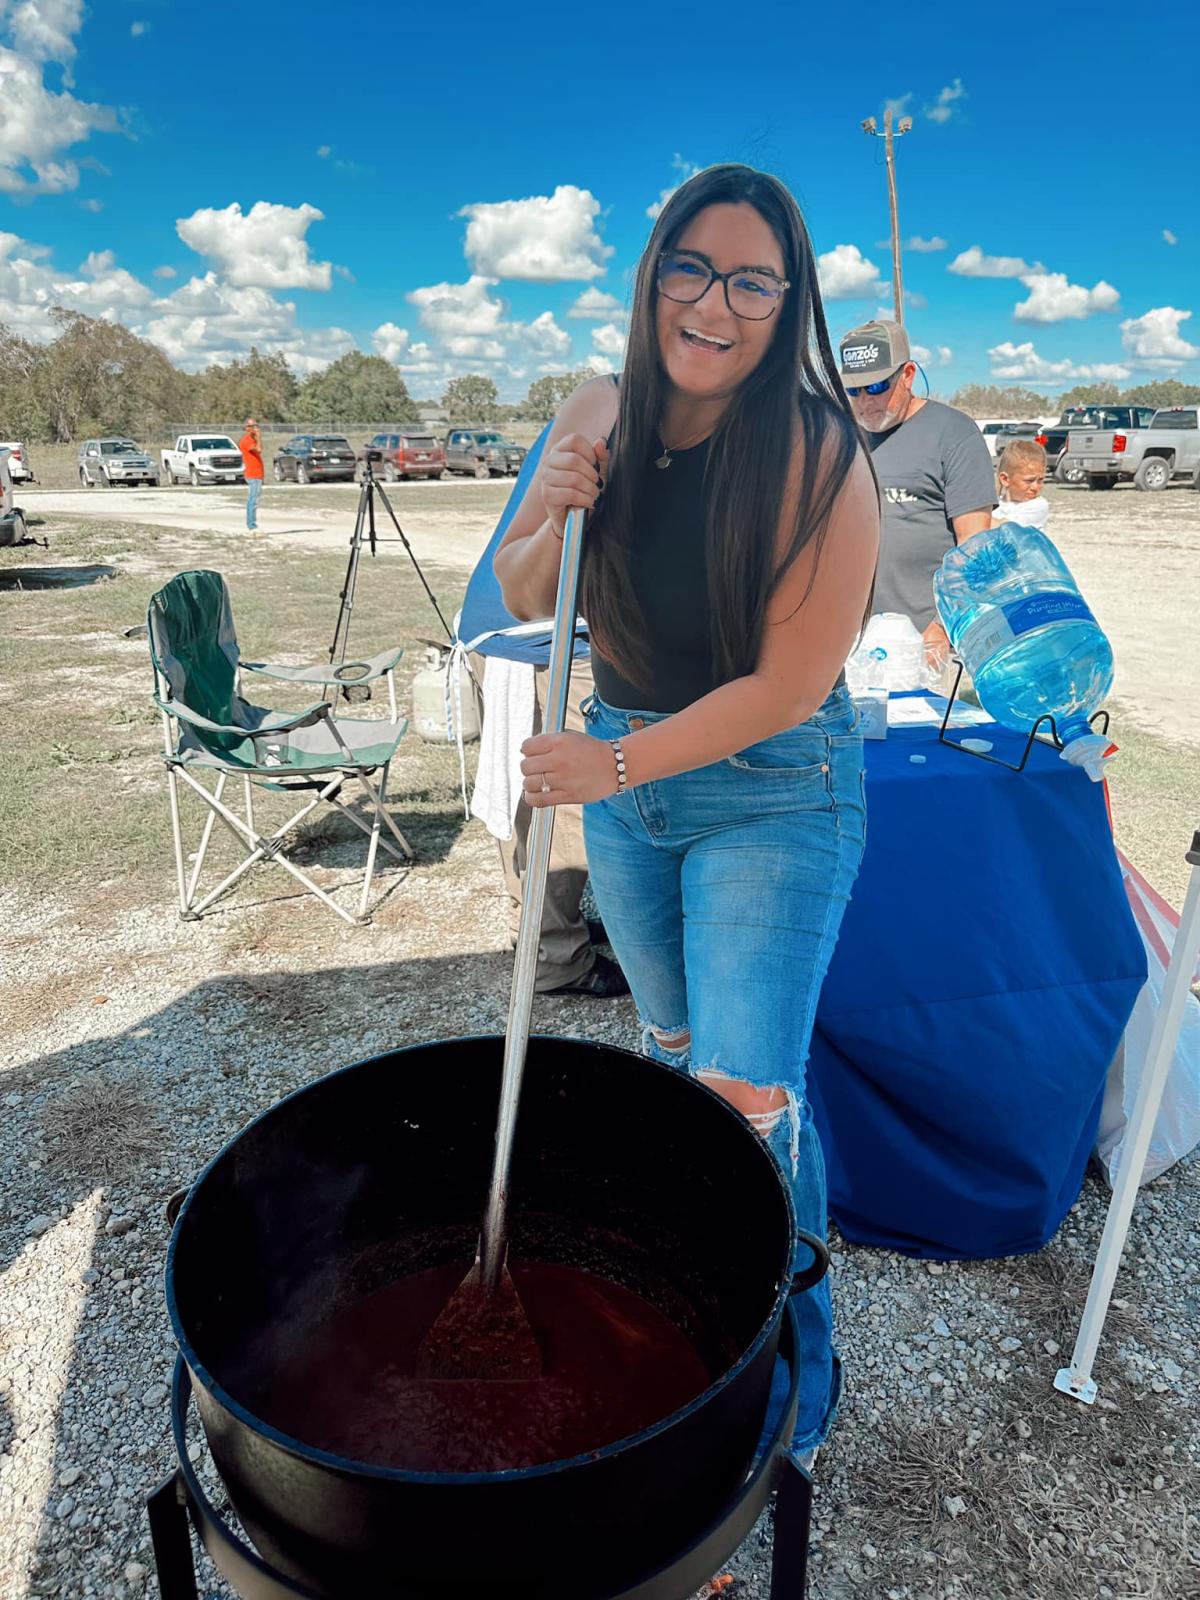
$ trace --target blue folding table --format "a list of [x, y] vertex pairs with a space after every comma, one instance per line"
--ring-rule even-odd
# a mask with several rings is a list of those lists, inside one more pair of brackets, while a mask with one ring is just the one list
[[[1098, 1124], [1106, 1074], [1146, 974], [1144, 952], [1122, 886], [1102, 788], [1038, 742], [1023, 773], [1015, 773], [939, 743], [936, 727], [892, 727], [886, 740], [866, 742], [867, 848], [818, 1007], [809, 1072], [810, 1095], [827, 1157], [831, 1213], [847, 1238], [916, 1255], [953, 1258], [1007, 1255], [1038, 1249], [1052, 1236], [1077, 1197]], [[995, 755], [1017, 763], [1025, 738], [991, 725], [969, 731], [992, 740]]]

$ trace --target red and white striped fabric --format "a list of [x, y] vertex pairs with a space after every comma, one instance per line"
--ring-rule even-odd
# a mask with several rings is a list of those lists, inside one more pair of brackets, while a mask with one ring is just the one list
[[[1147, 953], [1148, 977], [1127, 1026], [1122, 1047], [1110, 1069], [1095, 1153], [1111, 1184], [1115, 1183], [1121, 1160], [1124, 1137], [1148, 1051], [1151, 1034], [1180, 920], [1179, 915], [1118, 849], [1125, 890]], [[1146, 1185], [1200, 1144], [1200, 1002], [1194, 994], [1187, 999], [1175, 1053], [1140, 1181]], [[1200, 981], [1200, 963], [1192, 977], [1193, 986]]]

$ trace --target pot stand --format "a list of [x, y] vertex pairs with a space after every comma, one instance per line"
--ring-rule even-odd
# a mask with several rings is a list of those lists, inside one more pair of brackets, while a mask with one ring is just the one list
[[[687, 1600], [716, 1573], [747, 1537], [773, 1493], [777, 1491], [770, 1600], [802, 1600], [805, 1595], [812, 1486], [811, 1477], [790, 1458], [786, 1446], [796, 1419], [799, 1389], [798, 1326], [794, 1307], [788, 1302], [781, 1327], [780, 1354], [788, 1366], [790, 1385], [786, 1404], [766, 1448], [738, 1494], [687, 1548], [668, 1557], [657, 1569], [635, 1576], [628, 1586], [604, 1596], [602, 1600]], [[147, 1508], [161, 1600], [199, 1600], [188, 1517], [212, 1562], [242, 1600], [332, 1600], [281, 1576], [231, 1531], [206, 1495], [186, 1452], [186, 1419], [193, 1385], [182, 1355], [175, 1362], [170, 1419], [179, 1463], [174, 1473], [148, 1497]], [[397, 1586], [389, 1600], [407, 1600], [405, 1591]], [[363, 1600], [346, 1595], [338, 1600]]]

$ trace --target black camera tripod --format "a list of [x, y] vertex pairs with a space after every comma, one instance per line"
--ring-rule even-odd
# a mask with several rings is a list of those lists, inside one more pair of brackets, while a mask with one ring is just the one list
[[[375, 478], [370, 449], [364, 455], [361, 487], [344, 583], [340, 595], [339, 611], [329, 652], [330, 664], [338, 670], [345, 665], [351, 619], [355, 598], [360, 560], [364, 542], [368, 545], [372, 556], [376, 556], [378, 543], [401, 543], [410, 559], [450, 644], [454, 644], [454, 635], [442, 612], [382, 485]], [[376, 496], [383, 503], [395, 532], [380, 533], [377, 528], [375, 506]], [[348, 678], [341, 685], [341, 693], [347, 700], [354, 683]]]

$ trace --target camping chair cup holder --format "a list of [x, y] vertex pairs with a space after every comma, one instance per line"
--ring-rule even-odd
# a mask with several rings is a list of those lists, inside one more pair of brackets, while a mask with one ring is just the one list
[[[150, 599], [147, 622], [155, 680], [155, 700], [162, 717], [180, 916], [194, 921], [257, 864], [275, 862], [351, 926], [366, 923], [379, 847], [404, 864], [413, 859], [413, 851], [386, 809], [390, 766], [409, 723], [398, 714], [394, 673], [404, 651], [395, 648], [360, 662], [297, 667], [243, 661], [239, 655], [226, 580], [213, 571], [182, 572]], [[368, 852], [356, 914], [345, 910], [292, 859], [286, 848], [287, 835], [323, 803], [331, 804], [369, 838]], [[240, 686], [243, 673], [314, 687], [327, 697], [348, 681], [364, 685], [385, 678], [389, 702], [388, 720], [338, 716], [326, 697], [294, 712], [278, 712], [243, 699]], [[215, 887], [197, 899], [199, 882], [214, 826], [219, 819], [247, 854]], [[277, 793], [304, 792], [309, 796], [297, 812], [268, 835], [257, 831], [253, 793], [256, 787]], [[179, 800], [180, 781], [201, 799], [207, 810], [190, 875], [185, 860]], [[349, 780], [358, 780], [368, 800], [371, 820], [367, 823], [341, 796]], [[226, 785], [241, 779], [243, 815], [225, 802]], [[196, 774], [200, 770], [214, 777], [211, 790]]]

